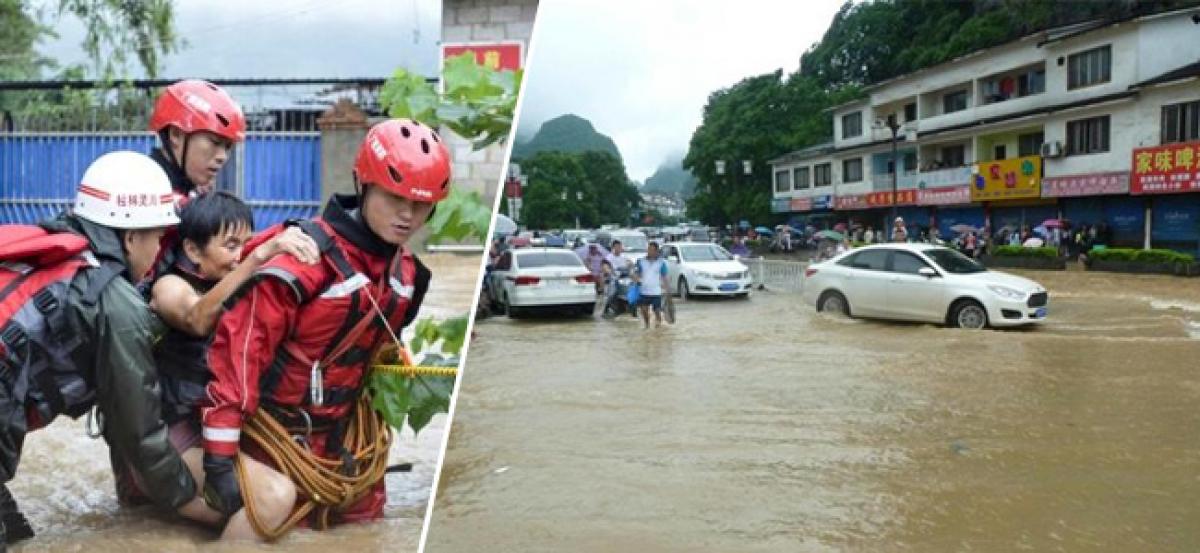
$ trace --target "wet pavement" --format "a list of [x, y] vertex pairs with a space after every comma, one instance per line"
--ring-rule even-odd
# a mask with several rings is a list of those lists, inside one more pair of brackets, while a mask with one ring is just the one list
[[[383, 522], [339, 527], [323, 532], [296, 530], [274, 545], [216, 543], [217, 532], [173, 516], [156, 513], [152, 507], [119, 508], [110, 473], [107, 449], [103, 441], [85, 438], [83, 421], [61, 418], [46, 429], [28, 435], [18, 473], [10, 488], [39, 535], [10, 550], [23, 553], [47, 551], [62, 552], [204, 551], [225, 552], [256, 551], [298, 551], [327, 552], [336, 547], [347, 551], [376, 552], [416, 551], [446, 424], [445, 414], [439, 414], [417, 437], [409, 430], [397, 435], [390, 452], [389, 464], [412, 462], [413, 472], [386, 475], [388, 499]], [[479, 267], [478, 255], [435, 254], [421, 257], [435, 274], [420, 316], [449, 317], [462, 315], [470, 311]]]
[[759, 292], [750, 299], [678, 303], [678, 325], [644, 332], [638, 322], [551, 317], [516, 321], [500, 318], [477, 322], [431, 526], [429, 551], [1198, 551], [1200, 543], [1200, 279], [1075, 272], [1025, 272], [1051, 291], [1050, 321], [1029, 330], [969, 332], [924, 325], [840, 319], [816, 314], [793, 293]]

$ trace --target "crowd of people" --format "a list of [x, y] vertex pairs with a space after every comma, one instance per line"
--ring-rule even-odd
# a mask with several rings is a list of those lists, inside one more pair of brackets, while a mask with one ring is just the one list
[[[239, 104], [223, 90], [207, 81], [189, 80], [168, 86], [155, 105], [150, 124], [160, 143], [149, 156], [129, 151], [106, 153], [87, 167], [71, 208], [37, 227], [7, 227], [0, 235], [0, 259], [6, 267], [31, 266], [7, 282], [0, 318], [0, 529], [2, 546], [35, 534], [4, 484], [14, 479], [25, 435], [64, 415], [78, 417], [95, 408], [89, 429], [108, 443], [118, 499], [125, 505], [147, 503], [221, 530], [226, 539], [273, 539], [296, 523], [316, 527], [381, 518], [385, 501], [384, 474], [390, 432], [370, 406], [363, 388], [372, 354], [414, 320], [432, 275], [406, 245], [448, 193], [451, 164], [448, 150], [432, 129], [412, 120], [387, 120], [369, 129], [353, 165], [354, 194], [333, 195], [319, 218], [274, 226], [255, 235], [251, 209], [237, 196], [214, 190], [217, 173], [245, 137], [246, 122]], [[323, 478], [301, 479], [279, 465], [280, 456], [318, 473], [331, 471], [354, 483], [329, 496], [311, 488]], [[353, 443], [362, 436], [376, 436], [383, 445], [368, 452]]]

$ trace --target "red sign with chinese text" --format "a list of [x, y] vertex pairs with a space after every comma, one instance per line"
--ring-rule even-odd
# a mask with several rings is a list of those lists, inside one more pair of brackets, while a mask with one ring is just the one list
[[466, 52], [471, 52], [475, 54], [477, 63], [498, 70], [519, 70], [522, 65], [522, 42], [498, 42], [496, 43], [462, 43], [444, 44], [442, 48], [443, 59], [460, 55]]
[[1180, 193], [1200, 191], [1200, 143], [1193, 142], [1134, 149], [1133, 153], [1130, 191], [1133, 195]]
[[[867, 202], [870, 207], [892, 206], [892, 191], [885, 191], [883, 192], [874, 192], [867, 195]], [[896, 205], [915, 205], [917, 197], [917, 190], [908, 189], [910, 190], [898, 190], [896, 193]]]

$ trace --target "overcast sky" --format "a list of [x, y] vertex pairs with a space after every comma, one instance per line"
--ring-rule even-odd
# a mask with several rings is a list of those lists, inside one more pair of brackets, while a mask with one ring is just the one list
[[543, 121], [568, 112], [583, 116], [617, 143], [631, 178], [642, 182], [672, 153], [685, 153], [694, 129], [700, 124], [708, 94], [747, 77], [783, 68], [786, 74], [798, 68], [800, 54], [821, 37], [842, 2], [838, 0], [726, 1], [699, 2], [692, 0], [575, 0], [541, 2], [528, 67], [528, 80], [519, 123], [521, 135], [531, 134]]
[[[436, 76], [439, 70], [438, 48], [441, 32], [441, 1], [433, 0], [179, 0], [175, 1], [175, 23], [178, 34], [188, 42], [184, 49], [164, 59], [162, 77], [251, 78], [311, 77], [323, 78], [386, 77], [400, 67], [428, 76]], [[72, 15], [65, 15], [59, 20], [49, 20], [61, 38], [43, 43], [38, 50], [66, 64], [87, 61], [79, 45], [84, 29]], [[36, 0], [34, 4], [56, 6], [58, 0]], [[257, 98], [239, 98], [243, 103], [253, 105]], [[131, 67], [142, 75], [135, 59]]]

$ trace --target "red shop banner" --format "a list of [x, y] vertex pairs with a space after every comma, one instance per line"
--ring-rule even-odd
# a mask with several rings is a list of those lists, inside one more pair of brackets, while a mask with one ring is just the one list
[[1092, 174], [1051, 177], [1044, 177], [1042, 181], [1042, 198], [1100, 195], [1124, 194], [1129, 192], [1130, 184], [1130, 176], [1128, 172], [1108, 172]]
[[[867, 202], [870, 207], [883, 207], [892, 205], [892, 191], [885, 191], [883, 192], [874, 192], [866, 195]], [[910, 190], [900, 190], [896, 192], [897, 205], [916, 205], [917, 201], [917, 190], [908, 189]]]
[[1193, 142], [1134, 149], [1132, 164], [1133, 170], [1130, 183], [1130, 192], [1135, 195], [1180, 193], [1200, 191], [1200, 143]]
[[517, 70], [521, 68], [522, 62], [522, 42], [476, 42], [474, 43], [447, 43], [442, 45], [442, 60], [469, 52], [475, 55], [477, 63], [495, 70]]
[[953, 186], [921, 189], [917, 191], [917, 205], [959, 205], [971, 203], [970, 186], [964, 185], [962, 186]]

